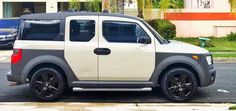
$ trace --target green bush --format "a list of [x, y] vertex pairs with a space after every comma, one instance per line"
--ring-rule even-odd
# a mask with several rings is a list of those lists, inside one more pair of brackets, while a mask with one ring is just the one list
[[170, 20], [159, 19], [155, 19], [153, 20], [149, 20], [147, 21], [159, 34], [163, 37], [167, 39], [174, 39], [176, 36], [176, 26], [169, 21]]
[[231, 32], [231, 33], [227, 35], [228, 42], [229, 41], [236, 41], [236, 32]]

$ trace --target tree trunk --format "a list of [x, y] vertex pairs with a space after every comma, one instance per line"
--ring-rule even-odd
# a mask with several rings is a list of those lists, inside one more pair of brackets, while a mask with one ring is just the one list
[[124, 10], [125, 0], [118, 0], [118, 11], [120, 14], [124, 14]]
[[109, 12], [109, 8], [110, 8], [109, 4], [109, 0], [103, 0], [102, 3], [102, 12]]
[[137, 0], [138, 10], [138, 15], [136, 15], [140, 18], [143, 18], [143, 14], [144, 4], [144, 0]]
[[145, 20], [149, 20], [152, 19], [152, 0], [145, 0], [145, 5], [144, 12], [144, 16]]

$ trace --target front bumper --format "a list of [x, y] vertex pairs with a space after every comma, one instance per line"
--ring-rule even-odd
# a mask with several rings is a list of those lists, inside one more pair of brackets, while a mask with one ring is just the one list
[[6, 40], [4, 41], [0, 41], [0, 47], [13, 46], [15, 40]]
[[205, 86], [208, 86], [214, 83], [216, 78], [216, 70], [214, 69], [212, 69], [208, 71], [208, 75]]
[[201, 83], [200, 82], [200, 87], [203, 87], [208, 86], [214, 83], [216, 78], [216, 71], [214, 67], [214, 65], [213, 63], [210, 67], [205, 61], [204, 64], [198, 65], [201, 67], [198, 69], [203, 69], [198, 73], [200, 73], [200, 77], [199, 75], [200, 79]]

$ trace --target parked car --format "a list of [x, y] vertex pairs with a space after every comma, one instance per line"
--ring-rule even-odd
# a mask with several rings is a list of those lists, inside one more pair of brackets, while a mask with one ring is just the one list
[[0, 19], [0, 47], [12, 47], [16, 38], [18, 25], [19, 25], [19, 20], [20, 22], [19, 18], [13, 18], [9, 19]]
[[163, 93], [168, 99], [175, 101], [185, 101], [191, 98], [199, 87], [203, 87], [208, 86], [214, 83], [216, 74], [211, 54], [206, 50], [202, 48], [182, 42], [165, 40], [151, 27], [144, 21], [138, 18], [125, 15], [103, 13], [99, 13], [63, 12], [65, 13], [35, 14], [21, 16], [21, 24], [19, 28], [20, 35], [14, 45], [14, 52], [11, 59], [11, 73], [7, 75], [9, 81], [19, 84], [24, 84], [29, 83], [33, 93], [39, 100], [46, 101], [53, 101], [57, 99], [62, 95], [64, 91], [71, 88], [75, 91], [150, 91], [154, 88], [160, 86]]

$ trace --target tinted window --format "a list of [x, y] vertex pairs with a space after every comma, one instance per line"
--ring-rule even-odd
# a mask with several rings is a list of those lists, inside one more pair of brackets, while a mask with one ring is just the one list
[[91, 40], [95, 35], [95, 21], [93, 20], [71, 20], [70, 23], [70, 39], [71, 41], [75, 41], [86, 42]]
[[55, 40], [59, 40], [60, 24], [60, 20], [26, 20], [24, 21], [23, 22], [23, 28], [21, 30], [21, 35], [20, 39], [23, 40], [44, 40], [48, 41]]
[[107, 41], [111, 42], [115, 42], [132, 43], [137, 43], [137, 39], [140, 37], [148, 37], [148, 35], [146, 33], [138, 24], [129, 22], [120, 22], [108, 21], [104, 21], [103, 24], [103, 35]]

